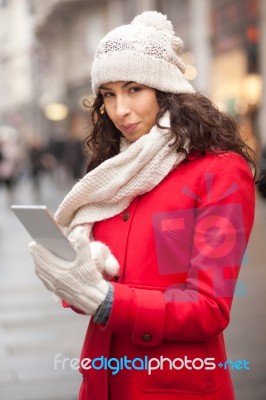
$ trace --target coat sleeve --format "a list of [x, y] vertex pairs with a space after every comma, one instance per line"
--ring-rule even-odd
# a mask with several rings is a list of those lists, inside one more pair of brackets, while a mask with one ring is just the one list
[[246, 249], [254, 218], [254, 183], [252, 174], [245, 160], [239, 155], [229, 152], [227, 157], [214, 157], [208, 168], [208, 173], [202, 175], [201, 183], [197, 187], [196, 196], [198, 200], [194, 209], [193, 226], [189, 226], [193, 231], [190, 256], [190, 261], [186, 280], [183, 285], [178, 284], [170, 286], [164, 291], [135, 288], [119, 283], [114, 283], [114, 300], [111, 313], [107, 324], [101, 328], [119, 332], [126, 332], [130, 334], [133, 342], [140, 345], [155, 346], [165, 340], [193, 341], [204, 340], [216, 335], [225, 329], [229, 322], [230, 316], [230, 310], [240, 268]]

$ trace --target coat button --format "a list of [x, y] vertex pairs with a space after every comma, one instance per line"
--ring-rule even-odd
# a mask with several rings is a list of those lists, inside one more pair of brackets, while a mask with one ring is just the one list
[[152, 340], [152, 335], [150, 334], [145, 334], [142, 336], [142, 340], [146, 342], [148, 342]]
[[131, 213], [127, 212], [123, 215], [123, 220], [124, 222], [128, 221], [130, 214]]

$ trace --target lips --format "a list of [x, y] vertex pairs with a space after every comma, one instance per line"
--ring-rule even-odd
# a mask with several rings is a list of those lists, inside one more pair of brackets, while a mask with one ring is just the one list
[[122, 125], [121, 127], [121, 130], [125, 132], [129, 133], [134, 131], [138, 124], [139, 123], [133, 123], [131, 124]]

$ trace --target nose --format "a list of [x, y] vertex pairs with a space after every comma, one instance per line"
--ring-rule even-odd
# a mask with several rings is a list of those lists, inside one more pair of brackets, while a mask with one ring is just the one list
[[118, 118], [123, 118], [126, 116], [130, 113], [130, 107], [129, 103], [125, 97], [125, 96], [120, 95], [122, 96], [117, 95], [116, 100], [116, 114]]

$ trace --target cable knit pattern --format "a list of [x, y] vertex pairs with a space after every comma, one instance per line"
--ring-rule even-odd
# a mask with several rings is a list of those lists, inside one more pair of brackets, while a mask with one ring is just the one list
[[[89, 173], [75, 185], [65, 198], [56, 212], [55, 217], [60, 225], [64, 228], [67, 235], [78, 225], [86, 225], [89, 236], [94, 222], [109, 218], [123, 211], [132, 201], [135, 197], [151, 190], [162, 181], [165, 176], [177, 165], [184, 159], [184, 155], [176, 152], [175, 146], [168, 146], [173, 142], [174, 138], [168, 129], [160, 129], [155, 125], [148, 134], [144, 135], [117, 155], [112, 158], [107, 160]], [[168, 112], [160, 119], [160, 126], [170, 128], [170, 117]]]
[[195, 91], [190, 84], [184, 77], [185, 66], [180, 56], [183, 45], [182, 40], [174, 35], [173, 25], [167, 18], [167, 16], [155, 11], [147, 11], [135, 17], [131, 24], [121, 26], [111, 31], [101, 40], [97, 49], [91, 71], [93, 92], [97, 94], [99, 87], [105, 83], [119, 81], [133, 81], [166, 92], [175, 93]]
[[35, 263], [35, 271], [37, 275], [43, 282], [47, 289], [51, 291], [61, 298], [89, 315], [93, 315], [104, 300], [107, 295], [109, 286], [96, 264], [93, 260], [86, 231], [82, 227], [78, 227], [72, 235], [72, 239], [75, 243], [76, 257], [74, 261], [67, 261], [57, 257], [44, 247], [35, 242], [31, 242], [29, 246], [31, 254]]

